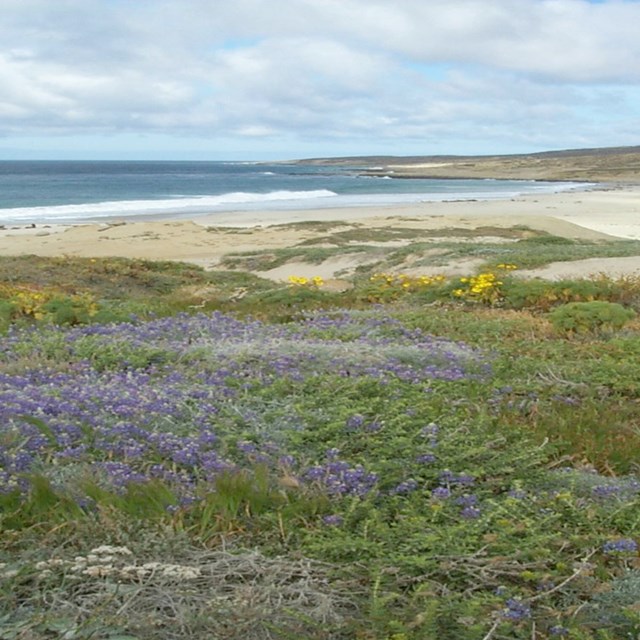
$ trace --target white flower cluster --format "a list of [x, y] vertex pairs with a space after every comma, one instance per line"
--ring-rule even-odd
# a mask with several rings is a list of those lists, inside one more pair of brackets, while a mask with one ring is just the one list
[[0, 563], [0, 578], [6, 579], [10, 579], [18, 575], [19, 571], [18, 569], [7, 569], [7, 563]]
[[139, 581], [153, 577], [184, 580], [190, 580], [200, 577], [202, 571], [197, 567], [157, 562], [150, 562], [142, 564], [130, 563], [124, 563], [132, 553], [127, 547], [120, 547], [104, 545], [93, 549], [85, 556], [76, 556], [73, 561], [55, 558], [39, 562], [35, 565], [41, 579], [52, 575], [55, 569], [63, 568], [68, 570], [73, 574], [99, 578], [104, 577], [114, 577], [118, 579]]

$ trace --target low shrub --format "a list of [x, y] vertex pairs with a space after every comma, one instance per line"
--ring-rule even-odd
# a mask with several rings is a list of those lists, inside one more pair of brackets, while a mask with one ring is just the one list
[[535, 236], [519, 239], [517, 244], [536, 245], [576, 245], [575, 241], [571, 239], [559, 236], [549, 235], [543, 235], [539, 236]]
[[636, 316], [635, 312], [617, 303], [602, 301], [568, 303], [559, 307], [552, 312], [549, 317], [555, 329], [560, 333], [567, 335], [590, 333], [599, 335], [621, 329], [626, 324]]
[[91, 295], [86, 293], [74, 294], [68, 294], [52, 288], [37, 288], [25, 286], [6, 285], [0, 285], [0, 322], [7, 323], [18, 320], [32, 320], [71, 325], [86, 323], [98, 310], [97, 304]]
[[605, 300], [611, 302], [621, 302], [623, 297], [623, 290], [617, 282], [607, 278], [603, 278], [596, 280], [565, 280], [554, 282], [537, 279], [530, 279], [524, 280], [515, 278], [508, 281], [504, 289], [504, 306], [515, 309], [522, 309], [526, 308], [547, 311], [562, 304], [573, 302], [590, 302], [596, 300]]
[[446, 279], [444, 275], [429, 275], [415, 276], [404, 274], [374, 273], [364, 285], [362, 291], [365, 299], [370, 302], [392, 302], [409, 293], [428, 294], [429, 298], [435, 298], [443, 296]]

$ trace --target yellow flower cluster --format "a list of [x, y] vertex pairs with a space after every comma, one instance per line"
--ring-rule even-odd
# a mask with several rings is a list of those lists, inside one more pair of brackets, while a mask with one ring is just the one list
[[16, 314], [22, 316], [26, 316], [41, 320], [44, 316], [43, 306], [52, 299], [51, 292], [42, 291], [21, 287], [6, 285], [0, 285], [0, 298], [8, 301], [14, 305]]
[[319, 276], [315, 276], [311, 278], [302, 277], [296, 276], [290, 276], [288, 279], [289, 284], [293, 286], [304, 287], [312, 287], [319, 288], [323, 286], [324, 282], [323, 278]]
[[52, 289], [45, 289], [39, 290], [24, 286], [17, 286], [0, 284], [0, 300], [5, 300], [13, 305], [12, 315], [19, 317], [24, 317], [41, 320], [47, 316], [46, 305], [56, 298], [65, 298], [70, 300], [75, 307], [82, 308], [91, 316], [97, 312], [97, 305], [89, 294], [68, 295]]
[[421, 276], [412, 276], [405, 274], [399, 274], [377, 273], [370, 277], [370, 281], [375, 284], [390, 288], [398, 287], [407, 290], [415, 290], [443, 283], [446, 277], [442, 275], [429, 276], [425, 275]]
[[499, 287], [504, 283], [498, 279], [497, 275], [491, 272], [478, 274], [477, 276], [460, 278], [459, 282], [466, 286], [452, 290], [453, 295], [460, 298], [465, 298], [490, 303], [496, 302], [501, 296]]
[[[460, 284], [465, 286], [454, 289], [452, 293], [455, 297], [478, 301], [489, 304], [494, 304], [502, 298], [502, 292], [500, 288], [504, 283], [498, 274], [491, 272], [484, 272], [472, 277], [465, 277], [459, 279]], [[496, 270], [508, 272], [518, 268], [515, 264], [507, 263], [501, 263], [496, 266]]]

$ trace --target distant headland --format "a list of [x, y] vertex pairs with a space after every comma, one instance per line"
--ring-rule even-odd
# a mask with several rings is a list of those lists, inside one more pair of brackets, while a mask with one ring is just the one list
[[472, 156], [438, 155], [426, 156], [370, 156], [303, 159], [299, 163], [337, 166], [345, 165], [362, 167], [361, 174], [375, 176], [388, 176], [396, 178], [499, 179], [516, 179], [550, 181], [606, 182], [640, 184], [640, 146], [579, 149], [543, 152], [527, 154]]

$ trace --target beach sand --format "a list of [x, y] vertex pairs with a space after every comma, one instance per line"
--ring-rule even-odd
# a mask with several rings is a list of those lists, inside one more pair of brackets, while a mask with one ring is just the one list
[[[226, 254], [245, 251], [266, 250], [293, 246], [303, 241], [327, 235], [327, 228], [291, 224], [311, 221], [336, 222], [336, 229], [345, 224], [373, 227], [407, 227], [427, 231], [437, 229], [475, 229], [485, 227], [508, 228], [519, 225], [569, 238], [583, 239], [640, 238], [640, 186], [614, 186], [607, 188], [525, 196], [507, 200], [430, 202], [406, 205], [336, 209], [223, 213], [189, 219], [166, 219], [154, 221], [99, 223], [58, 226], [15, 227], [0, 230], [0, 252], [4, 255], [70, 256], [89, 257], [121, 257], [160, 260], [178, 260], [194, 263], [210, 269], [215, 269]], [[588, 276], [597, 273], [607, 273], [613, 276], [640, 274], [640, 256], [629, 258], [617, 258], [559, 263], [526, 274], [548, 278]], [[322, 273], [313, 265], [314, 274], [332, 278], [335, 272], [357, 267], [357, 259], [344, 256], [324, 265]], [[305, 264], [289, 265], [286, 271], [265, 274], [274, 279], [285, 279], [288, 274], [304, 275]], [[473, 263], [459, 267], [472, 270]]]

